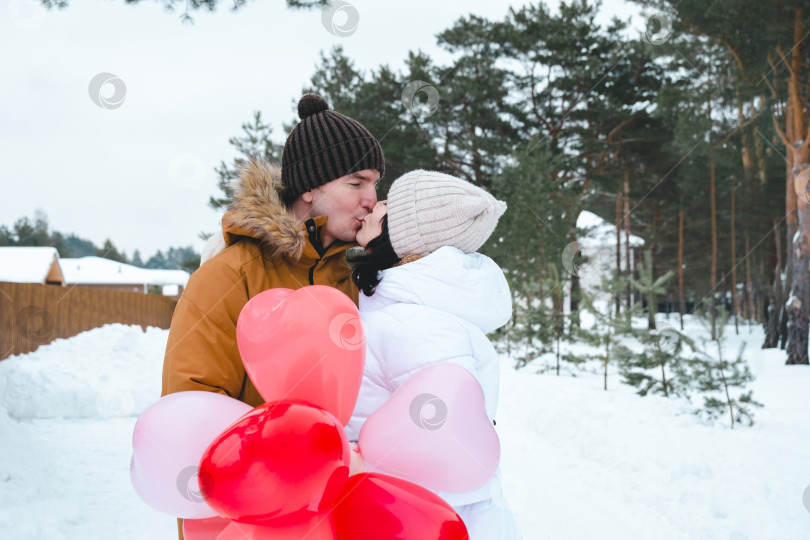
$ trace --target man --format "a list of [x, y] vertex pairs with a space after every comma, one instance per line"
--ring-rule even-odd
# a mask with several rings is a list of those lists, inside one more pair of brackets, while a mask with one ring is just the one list
[[[346, 249], [356, 245], [355, 238], [364, 218], [376, 204], [376, 183], [384, 172], [384, 157], [378, 141], [359, 122], [331, 110], [321, 97], [309, 93], [297, 104], [301, 121], [290, 133], [283, 150], [282, 169], [263, 159], [252, 159], [243, 167], [233, 189], [234, 204], [222, 219], [222, 237], [219, 246], [205, 254], [208, 258], [192, 276], [177, 305], [173, 316], [164, 359], [162, 395], [189, 390], [213, 391], [227, 395], [255, 407], [264, 402], [246, 373], [236, 344], [236, 323], [242, 308], [250, 298], [267, 289], [279, 287], [295, 289], [314, 284], [334, 286], [358, 303], [358, 292], [351, 279], [351, 271], [345, 259]], [[178, 520], [179, 534], [182, 540], [182, 520]]]

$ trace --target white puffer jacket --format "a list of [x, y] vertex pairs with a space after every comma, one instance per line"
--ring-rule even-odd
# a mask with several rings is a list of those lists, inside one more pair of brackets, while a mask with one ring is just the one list
[[[451, 362], [463, 366], [475, 376], [483, 388], [487, 415], [491, 422], [495, 417], [498, 403], [499, 383], [498, 357], [486, 334], [504, 325], [512, 315], [511, 295], [503, 272], [493, 260], [479, 253], [465, 254], [456, 248], [447, 246], [418, 260], [381, 272], [382, 279], [374, 294], [368, 297], [360, 293], [359, 308], [366, 334], [366, 365], [357, 404], [346, 430], [349, 440], [357, 440], [361, 426], [408, 378], [421, 368], [440, 362]], [[497, 473], [489, 483], [475, 491], [463, 494], [439, 493], [453, 507], [488, 499], [495, 489], [500, 493], [500, 481]]]

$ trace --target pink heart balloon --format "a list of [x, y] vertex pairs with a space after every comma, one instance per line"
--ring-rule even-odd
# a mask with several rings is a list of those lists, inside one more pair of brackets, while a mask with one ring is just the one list
[[484, 394], [480, 384], [470, 372], [457, 364], [439, 363], [421, 369], [396, 390], [388, 400], [366, 420], [359, 433], [359, 447], [370, 469], [402, 478], [436, 491], [464, 493], [479, 488], [487, 482], [496, 471], [500, 457], [500, 443], [496, 432], [486, 413]]
[[333, 414], [345, 426], [351, 418], [362, 380], [365, 355], [365, 337], [358, 310], [350, 298], [335, 288], [315, 284], [293, 291], [289, 289], [271, 289], [258, 294], [247, 302], [239, 315], [236, 331], [238, 348], [248, 375], [265, 401], [297, 401], [321, 408]]

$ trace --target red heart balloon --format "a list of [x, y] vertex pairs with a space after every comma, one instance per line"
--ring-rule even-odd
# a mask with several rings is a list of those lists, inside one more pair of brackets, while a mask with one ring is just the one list
[[306, 519], [316, 513], [325, 511], [334, 501], [345, 483], [349, 473], [350, 449], [344, 430], [336, 418], [329, 412], [303, 404], [287, 402], [274, 402], [261, 405], [245, 415], [213, 441], [203, 455], [198, 476], [203, 497], [217, 513], [233, 520], [248, 523], [258, 523], [286, 516], [296, 519]]
[[216, 540], [338, 540], [333, 518], [330, 512], [325, 512], [306, 519], [292, 522], [284, 520], [276, 520], [263, 525], [258, 525], [235, 522], [231, 522], [216, 538]]
[[182, 526], [183, 536], [184, 540], [216, 540], [218, 536], [232, 521], [224, 517], [216, 516], [215, 517], [199, 519], [183, 519]]
[[247, 373], [262, 397], [267, 401], [298, 401], [322, 408], [335, 415], [343, 426], [347, 424], [354, 409], [362, 380], [365, 354], [365, 337], [358, 310], [350, 298], [337, 289], [321, 285], [313, 285], [293, 291], [286, 289], [269, 289], [250, 299], [243, 308], [238, 319], [236, 331], [238, 348]]
[[433, 492], [405, 480], [377, 473], [360, 473], [349, 478], [333, 510], [336, 526], [340, 540], [467, 540], [469, 536], [465, 525], [453, 508]]

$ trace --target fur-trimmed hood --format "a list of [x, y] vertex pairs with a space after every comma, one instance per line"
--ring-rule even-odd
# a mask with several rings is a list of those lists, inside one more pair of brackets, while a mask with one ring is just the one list
[[228, 189], [235, 202], [223, 217], [221, 234], [214, 234], [208, 241], [203, 251], [201, 264], [234, 243], [242, 236], [254, 238], [260, 241], [264, 250], [273, 257], [283, 257], [295, 261], [299, 260], [307, 243], [306, 231], [298, 221], [292, 211], [285, 206], [281, 198], [281, 192], [284, 188], [281, 179], [281, 169], [274, 163], [264, 158], [252, 158], [239, 167], [239, 175], [237, 180], [228, 185]]

